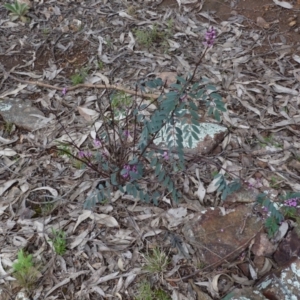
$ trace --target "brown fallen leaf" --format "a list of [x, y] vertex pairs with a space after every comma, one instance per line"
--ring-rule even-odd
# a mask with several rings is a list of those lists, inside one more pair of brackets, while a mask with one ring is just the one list
[[262, 28], [267, 29], [270, 27], [270, 24], [267, 22], [261, 17], [257, 17], [257, 18], [256, 22], [258, 26]]
[[168, 87], [172, 84], [177, 82], [177, 73], [175, 72], [162, 72], [160, 73], [156, 74], [157, 78], [161, 78], [164, 83], [166, 83], [167, 88]]

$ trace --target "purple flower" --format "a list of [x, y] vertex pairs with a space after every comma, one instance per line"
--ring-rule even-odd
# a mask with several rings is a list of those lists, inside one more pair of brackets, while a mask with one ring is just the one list
[[299, 198], [291, 198], [287, 200], [286, 199], [285, 204], [286, 206], [295, 207], [297, 206]]
[[67, 88], [65, 86], [62, 91], [62, 95], [65, 96], [67, 92]]
[[211, 29], [208, 29], [205, 35], [205, 38], [204, 45], [208, 47], [212, 47], [215, 41], [216, 37], [216, 31], [212, 26]]
[[130, 176], [130, 171], [136, 173], [137, 173], [137, 166], [135, 165], [129, 165], [127, 164], [123, 166], [123, 170], [125, 170], [125, 172], [123, 172], [122, 177], [126, 179], [128, 179]]
[[168, 160], [169, 158], [168, 152], [166, 151], [165, 150], [162, 156], [165, 160]]
[[130, 165], [125, 165], [124, 164], [123, 169], [126, 170], [122, 175], [122, 177], [126, 179], [127, 178], [129, 177]]
[[187, 99], [187, 94], [183, 94], [185, 95], [180, 96], [180, 100], [181, 102], [185, 102]]
[[88, 158], [92, 157], [92, 153], [91, 153], [87, 151], [88, 152], [83, 151], [79, 151], [78, 153], [78, 157], [82, 159], [83, 158]]
[[97, 139], [94, 139], [93, 142], [95, 147], [100, 148], [102, 145], [101, 141]]
[[130, 132], [128, 130], [124, 130], [123, 135], [124, 133], [124, 136], [128, 138], [130, 136]]

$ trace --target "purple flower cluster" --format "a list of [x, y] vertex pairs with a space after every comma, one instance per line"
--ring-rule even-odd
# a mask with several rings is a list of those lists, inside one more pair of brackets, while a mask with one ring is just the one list
[[93, 156], [93, 154], [88, 151], [79, 151], [78, 153], [78, 157], [82, 159], [85, 158], [89, 158]]
[[130, 172], [138, 173], [137, 172], [137, 166], [135, 165], [131, 165], [125, 164], [127, 165], [124, 165], [123, 169], [127, 171], [123, 174], [122, 175], [123, 178], [128, 179], [130, 178]]
[[215, 41], [216, 37], [216, 31], [212, 26], [211, 29], [208, 29], [205, 35], [205, 40], [204, 45], [208, 47], [212, 47]]
[[284, 202], [286, 206], [295, 207], [299, 204], [298, 203], [299, 198], [291, 198], [289, 199]]

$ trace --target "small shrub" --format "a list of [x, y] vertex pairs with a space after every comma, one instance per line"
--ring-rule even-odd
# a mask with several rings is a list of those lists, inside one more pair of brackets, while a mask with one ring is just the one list
[[76, 73], [71, 76], [71, 81], [73, 85], [77, 85], [83, 83], [84, 83], [85, 79], [87, 76], [87, 71], [86, 69], [82, 69], [80, 70]]
[[9, 135], [15, 130], [15, 126], [14, 123], [9, 122], [5, 121], [4, 125], [4, 129], [5, 133], [7, 133]]
[[165, 31], [159, 30], [159, 29], [157, 24], [154, 24], [151, 29], [136, 29], [134, 32], [137, 41], [139, 45], [145, 46], [146, 48], [150, 48], [153, 44], [158, 42], [163, 45], [166, 41], [169, 35], [169, 31], [163, 32]]
[[272, 176], [270, 180], [270, 187], [275, 189], [279, 189], [280, 187], [280, 179], [278, 177], [274, 176]]
[[16, 0], [14, 4], [8, 4], [10, 3], [4, 4], [4, 7], [9, 11], [10, 11], [11, 20], [14, 21], [18, 19], [20, 19], [23, 23], [27, 22], [27, 17], [25, 16], [27, 13], [29, 9], [29, 7], [28, 5], [24, 3], [20, 3], [17, 1]]
[[97, 66], [99, 70], [103, 70], [105, 67], [105, 65], [103, 61], [98, 61], [98, 62]]
[[34, 265], [32, 258], [32, 255], [29, 255], [25, 254], [23, 250], [18, 251], [18, 257], [17, 262], [14, 263], [12, 267], [13, 267], [13, 274], [17, 281], [20, 286], [25, 288], [27, 289], [31, 289], [35, 283], [37, 279], [38, 275], [38, 272]]
[[[78, 167], [88, 167], [96, 173], [98, 178], [103, 178], [95, 190], [90, 192], [84, 204], [86, 209], [91, 209], [95, 204], [111, 198], [112, 193], [118, 190], [122, 193], [126, 193], [134, 198], [145, 202], [157, 204], [162, 194], [166, 194], [177, 203], [182, 195], [175, 185], [175, 181], [185, 169], [185, 162], [184, 147], [191, 147], [199, 141], [201, 133], [198, 107], [204, 103], [208, 108], [207, 113], [213, 115], [219, 122], [221, 118], [221, 113], [226, 110], [222, 98], [214, 87], [205, 80], [193, 82], [196, 69], [193, 74], [186, 77], [178, 76], [177, 83], [172, 84], [165, 93], [161, 90], [165, 83], [159, 78], [138, 82], [135, 88], [145, 94], [150, 90], [160, 90], [160, 96], [154, 99], [129, 96], [125, 92], [114, 91], [107, 95], [107, 104], [104, 97], [98, 103], [99, 119], [103, 122], [101, 127], [93, 137], [93, 143], [86, 144], [84, 149], [77, 146], [72, 139], [68, 146], [72, 147], [72, 151], [66, 150], [79, 165]], [[213, 43], [215, 37], [212, 28], [205, 41], [208, 45], [200, 57], [196, 67], [198, 67], [206, 51]], [[234, 186], [223, 181], [221, 183], [225, 196]], [[160, 186], [161, 190], [147, 189], [149, 182], [156, 183]], [[153, 144], [157, 144], [163, 143], [164, 150], [153, 148]], [[157, 28], [153, 28], [154, 32], [150, 35], [156, 35]]]
[[64, 255], [66, 251], [66, 234], [64, 231], [60, 230], [57, 231], [52, 228], [52, 232], [53, 238], [49, 240], [52, 242], [55, 252], [59, 255]]
[[135, 298], [135, 300], [171, 300], [171, 297], [167, 295], [167, 293], [161, 289], [155, 289], [151, 288], [151, 286], [149, 282], [143, 281], [139, 286], [138, 293], [136, 294], [138, 294]]
[[146, 255], [145, 257], [146, 263], [144, 267], [144, 269], [150, 273], [154, 273], [153, 274], [157, 273], [161, 273], [165, 271], [166, 271], [167, 267], [169, 263], [169, 259], [166, 253], [158, 248], [154, 248], [152, 251], [152, 254]]

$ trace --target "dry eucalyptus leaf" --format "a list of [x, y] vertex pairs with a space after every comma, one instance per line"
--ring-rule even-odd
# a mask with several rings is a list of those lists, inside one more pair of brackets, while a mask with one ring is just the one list
[[274, 0], [272, 1], [277, 5], [287, 9], [292, 9], [293, 7], [293, 5], [288, 2], [284, 1]]
[[86, 121], [91, 122], [95, 121], [99, 116], [99, 113], [98, 113], [94, 110], [79, 106], [77, 108], [79, 113]]
[[4, 156], [11, 157], [16, 155], [18, 153], [13, 150], [9, 148], [7, 148], [3, 150], [0, 150], [0, 156], [2, 155]]

